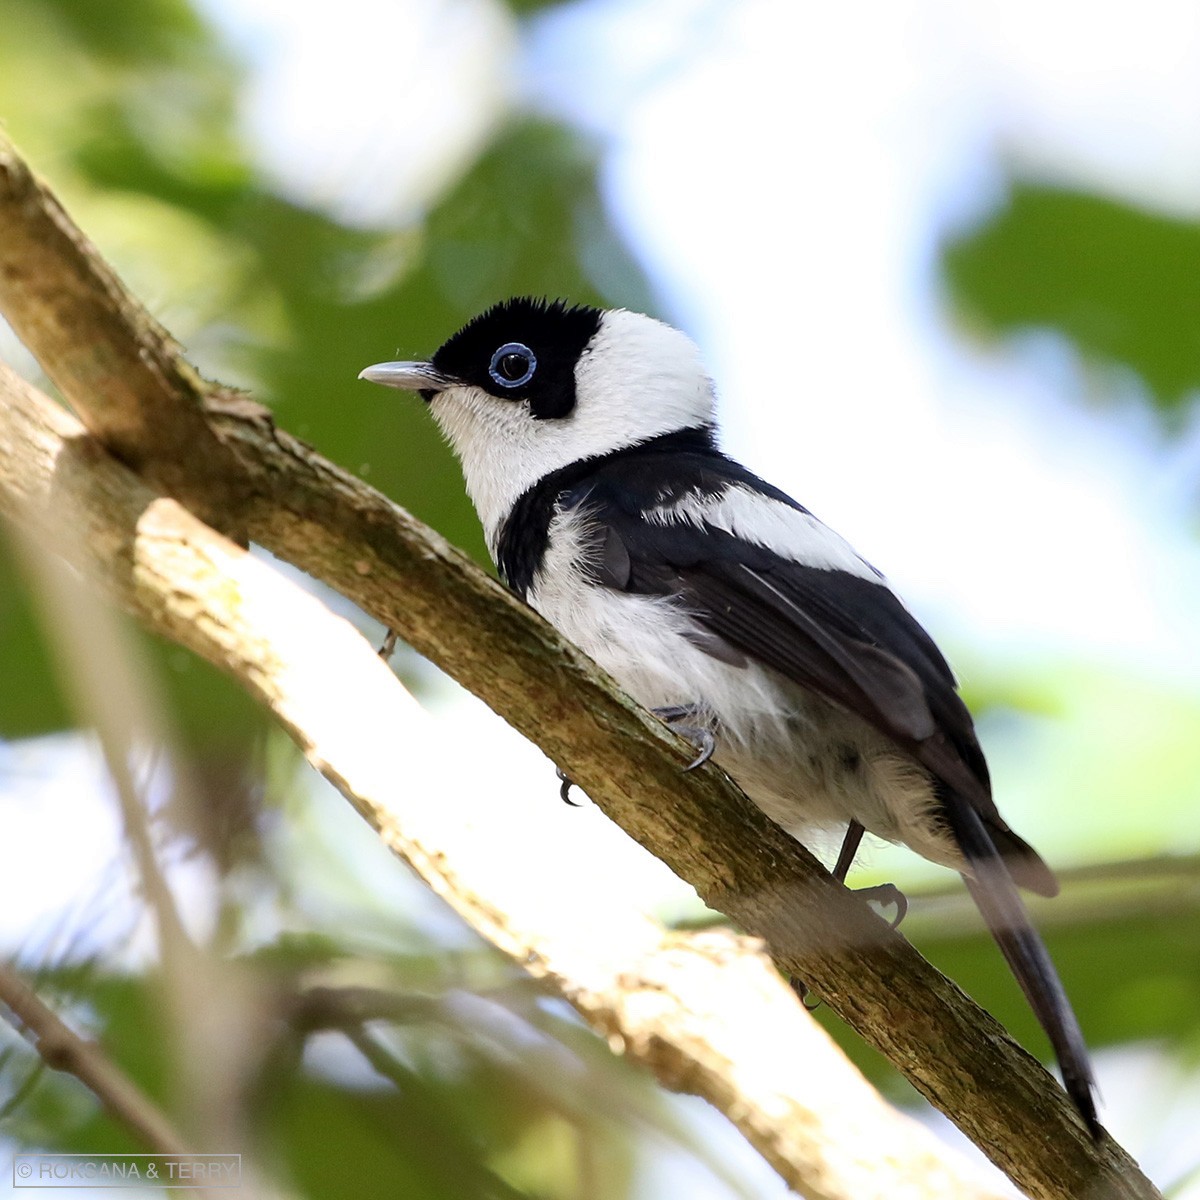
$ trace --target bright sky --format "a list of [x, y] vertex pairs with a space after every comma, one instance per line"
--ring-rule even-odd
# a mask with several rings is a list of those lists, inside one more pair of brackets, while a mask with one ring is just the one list
[[[938, 300], [934, 255], [938, 234], [985, 208], [999, 194], [1001, 160], [1056, 164], [1056, 176], [1085, 186], [1134, 194], [1144, 203], [1200, 207], [1200, 122], [1180, 119], [1200, 107], [1200, 13], [1191, 5], [1153, 3], [1131, 20], [1125, 7], [1063, 3], [826, 5], [680, 3], [658, 5], [659, 36], [638, 36], [648, 62], [629, 61], [628, 21], [648, 6], [605, 2], [545, 22], [535, 47], [553, 67], [538, 93], [613, 136], [605, 176], [610, 203], [678, 312], [703, 341], [722, 389], [730, 445], [845, 533], [944, 629], [960, 622], [974, 642], [1043, 639], [1178, 661], [1181, 638], [1196, 664], [1196, 546], [1181, 530], [1183, 506], [1193, 495], [1136, 412], [1108, 419], [1082, 413], [1083, 379], [1065, 346], [1036, 345], [1026, 357], [988, 357], [953, 335]], [[1163, 580], [1177, 580], [1184, 564], [1190, 603], [1172, 614], [1160, 603]]]

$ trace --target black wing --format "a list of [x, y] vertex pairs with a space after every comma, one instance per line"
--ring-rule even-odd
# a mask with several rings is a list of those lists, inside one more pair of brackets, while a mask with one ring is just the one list
[[[932, 774], [947, 826], [971, 868], [966, 884], [1055, 1049], [1068, 1092], [1094, 1134], [1098, 1131], [1086, 1047], [1049, 955], [1024, 911], [1013, 880], [1046, 896], [1057, 893], [1056, 880], [1037, 854], [1005, 824], [992, 800], [988, 773], [969, 712], [957, 692], [953, 674], [930, 637], [877, 575], [796, 561], [702, 521], [704, 508], [731, 487], [742, 487], [803, 512], [798, 505], [716, 451], [708, 431], [690, 431], [607, 459], [571, 468], [546, 484], [538, 500], [547, 521], [527, 524], [541, 538], [553, 510], [586, 513], [599, 583], [624, 592], [677, 596], [727, 655], [729, 646], [858, 715], [894, 741]], [[657, 509], [660, 514], [691, 500], [690, 520], [648, 520], [645, 513]], [[531, 577], [544, 548], [525, 539], [523, 565]], [[702, 434], [694, 445], [686, 440], [694, 432]]]
[[908, 752], [940, 782], [944, 805], [965, 802], [976, 810], [1017, 882], [1042, 895], [1056, 895], [1057, 882], [1035, 851], [1007, 827], [992, 800], [988, 771], [969, 712], [958, 694], [953, 673], [931, 638], [875, 572], [863, 563], [863, 574], [804, 564], [712, 526], [681, 520], [666, 524], [646, 519], [647, 511], [695, 500], [694, 513], [732, 487], [750, 488], [769, 500], [807, 511], [715, 450], [659, 449], [652, 443], [597, 465], [555, 495], [556, 508], [587, 512], [599, 582], [623, 592], [678, 596], [699, 623], [726, 644], [862, 717]]

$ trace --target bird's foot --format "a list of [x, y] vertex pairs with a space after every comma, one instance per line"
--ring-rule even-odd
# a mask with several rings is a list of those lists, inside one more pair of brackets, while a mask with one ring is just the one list
[[705, 710], [700, 705], [679, 705], [658, 707], [650, 710], [658, 717], [676, 734], [690, 742], [701, 753], [683, 769], [691, 772], [709, 761], [716, 749], [716, 737], [710, 726], [698, 723], [705, 716]]
[[814, 1012], [821, 1007], [821, 1000], [812, 998], [807, 985], [799, 978], [792, 976], [788, 981], [792, 989], [806, 1010], [810, 1012]]
[[398, 641], [398, 632], [389, 628], [378, 651], [378, 656], [388, 663], [394, 652]]
[[[673, 732], [691, 742], [699, 751], [698, 756], [683, 769], [691, 772], [711, 759], [716, 747], [716, 736], [708, 726], [695, 723], [702, 719], [704, 710], [698, 705], [681, 705], [656, 708], [651, 711], [671, 728]], [[560, 782], [559, 796], [562, 801], [573, 807], [581, 807], [578, 803], [570, 799], [570, 793], [575, 783], [561, 768], [556, 768], [556, 774]]]
[[[884, 884], [855, 890], [862, 898], [882, 908], [895, 907], [896, 915], [890, 922], [892, 928], [896, 930], [908, 912], [908, 903], [906, 898], [895, 884]], [[832, 872], [835, 879], [844, 884], [865, 832], [864, 826], [856, 820], [850, 820], [837, 862]]]
[[[895, 907], [895, 915], [889, 922], [892, 929], [897, 929], [907, 914], [908, 908], [908, 900], [897, 886], [889, 883], [858, 889], [852, 889], [856, 895], [861, 897], [874, 907], [883, 908]], [[807, 985], [798, 977], [789, 977], [790, 986], [806, 1009], [812, 1013], [821, 1006], [821, 1001], [812, 999]], [[888, 920], [881, 911], [880, 916]]]
[[559, 796], [564, 803], [572, 807], [581, 807], [581, 804], [570, 799], [570, 791], [575, 785], [572, 779], [560, 768], [556, 768], [556, 774], [560, 782]]
[[854, 890], [856, 894], [877, 909], [895, 908], [895, 915], [890, 920], [880, 911], [880, 916], [887, 920], [892, 929], [897, 929], [908, 913], [908, 900], [896, 885], [889, 883]]

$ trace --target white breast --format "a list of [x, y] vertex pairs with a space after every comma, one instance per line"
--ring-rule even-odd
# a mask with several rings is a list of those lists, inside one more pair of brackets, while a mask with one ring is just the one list
[[737, 667], [700, 650], [693, 639], [705, 635], [674, 598], [622, 593], [597, 585], [588, 560], [585, 515], [575, 511], [554, 516], [550, 526], [548, 551], [528, 593], [528, 602], [618, 681], [633, 698], [648, 708], [703, 703], [720, 723], [727, 738], [740, 742], [751, 735], [751, 727], [762, 721], [774, 722], [789, 708], [776, 677], [754, 663]]
[[[595, 583], [587, 560], [586, 515], [575, 511], [553, 517], [547, 552], [527, 596], [530, 604], [609, 673], [633, 698], [647, 708], [700, 704], [718, 737], [715, 759], [771, 818], [806, 843], [823, 830], [837, 830], [853, 817], [878, 836], [910, 845], [928, 858], [958, 867], [960, 858], [929, 817], [935, 801], [927, 774], [866, 723], [753, 661], [739, 667], [702, 651], [692, 640], [701, 630], [673, 598], [620, 593]], [[856, 751], [857, 765], [846, 766], [850, 750]]]

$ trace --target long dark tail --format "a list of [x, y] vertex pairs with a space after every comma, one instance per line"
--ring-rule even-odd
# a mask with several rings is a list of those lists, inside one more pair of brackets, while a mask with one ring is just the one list
[[945, 806], [950, 825], [973, 873], [962, 876], [990, 931], [1053, 1046], [1067, 1092], [1095, 1138], [1100, 1132], [1094, 1101], [1094, 1081], [1086, 1046], [1078, 1022], [1047, 950], [1030, 921], [1011, 876], [978, 812], [970, 804], [952, 801]]

